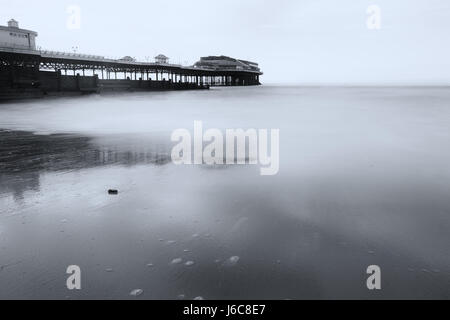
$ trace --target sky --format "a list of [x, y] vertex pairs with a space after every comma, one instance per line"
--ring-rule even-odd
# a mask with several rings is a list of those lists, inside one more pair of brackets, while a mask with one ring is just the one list
[[[18, 20], [21, 28], [34, 30], [39, 33], [37, 44], [44, 49], [60, 51], [72, 51], [74, 47], [77, 52], [119, 58], [128, 55], [144, 61], [162, 53], [170, 57], [172, 63], [193, 64], [202, 56], [213, 55], [226, 55], [259, 63], [264, 73], [263, 83], [294, 83], [315, 85], [332, 84], [415, 84], [450, 84], [450, 0], [229, 0], [225, 1], [209, 0], [129, 0], [125, 1], [61, 0], [0, 0], [0, 24], [4, 26], [11, 17]], [[374, 11], [368, 12], [368, 8], [375, 5], [378, 10], [379, 28], [368, 28], [367, 21], [374, 21]], [[71, 7], [79, 8], [79, 15], [74, 11]]]

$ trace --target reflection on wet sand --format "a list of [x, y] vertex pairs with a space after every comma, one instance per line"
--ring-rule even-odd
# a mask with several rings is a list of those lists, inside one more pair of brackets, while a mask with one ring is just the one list
[[[114, 136], [89, 138], [71, 135], [42, 136], [24, 132], [3, 132], [1, 191], [3, 197], [13, 194], [17, 204], [10, 204], [0, 226], [4, 230], [0, 236], [2, 261], [0, 298], [120, 298], [175, 299], [181, 296], [189, 300], [199, 296], [210, 299], [406, 298], [446, 297], [450, 293], [445, 285], [449, 272], [426, 260], [395, 247], [393, 240], [388, 247], [360, 234], [361, 230], [355, 227], [351, 202], [337, 196], [333, 181], [328, 181], [326, 190], [322, 180], [284, 176], [277, 180], [253, 182], [258, 170], [246, 167], [222, 170], [200, 167], [176, 167], [168, 165], [167, 146], [155, 139], [142, 144], [125, 142], [127, 138]], [[66, 266], [75, 263], [80, 266], [87, 276], [84, 291], [68, 292], [64, 286]], [[365, 288], [365, 268], [372, 264], [382, 264], [386, 290], [373, 294]], [[121, 192], [118, 196], [109, 196], [106, 191], [110, 185], [118, 186]], [[372, 203], [363, 201], [358, 207], [370, 212]], [[385, 217], [375, 210], [369, 215], [381, 220]], [[363, 199], [363, 191], [360, 196], [354, 192], [356, 199]], [[432, 285], [429, 292], [420, 289]], [[138, 296], [129, 294], [141, 290]], [[8, 206], [7, 197], [2, 202]]]
[[[88, 137], [72, 134], [37, 135], [30, 132], [20, 131], [0, 130], [0, 193], [12, 192], [17, 200], [23, 198], [23, 193], [28, 190], [39, 191], [39, 181], [41, 172], [50, 172], [78, 170], [103, 166], [118, 165], [130, 166], [140, 164], [166, 165], [170, 160], [168, 147], [156, 141], [150, 141], [145, 145], [140, 145], [131, 150], [129, 146], [124, 149], [120, 147], [123, 143], [112, 144], [108, 143], [96, 144], [98, 138]], [[109, 138], [108, 142], [114, 141], [114, 136]]]

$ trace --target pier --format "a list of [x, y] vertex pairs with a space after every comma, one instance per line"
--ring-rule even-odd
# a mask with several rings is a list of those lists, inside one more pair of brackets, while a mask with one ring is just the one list
[[260, 85], [260, 76], [263, 74], [256, 63], [223, 56], [202, 57], [194, 66], [185, 66], [169, 63], [168, 58], [163, 55], [155, 56], [155, 62], [139, 62], [128, 56], [121, 59], [111, 59], [101, 56], [42, 50], [37, 50], [35, 44], [36, 32], [18, 28], [18, 22], [11, 20], [6, 27], [0, 27], [0, 83], [0, 99], [15, 98], [44, 95], [59, 95], [73, 93], [97, 93], [113, 91], [187, 90], [206, 89], [216, 86], [247, 86]]

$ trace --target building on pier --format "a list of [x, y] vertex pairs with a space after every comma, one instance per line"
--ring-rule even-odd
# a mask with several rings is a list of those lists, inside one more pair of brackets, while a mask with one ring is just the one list
[[206, 57], [202, 57], [194, 66], [198, 68], [204, 68], [214, 70], [243, 70], [259, 72], [260, 71], [259, 67], [257, 63], [244, 60], [237, 59], [226, 56], [210, 56]]
[[166, 56], [162, 54], [159, 54], [159, 55], [155, 57], [155, 63], [162, 64], [168, 64], [169, 62], [169, 58]]
[[136, 59], [130, 56], [126, 56], [120, 59], [119, 60], [119, 61], [126, 62], [136, 62]]
[[11, 20], [6, 27], [0, 27], [0, 79], [0, 99], [11, 97], [20, 97], [28, 95], [64, 94], [68, 92], [87, 93], [114, 91], [182, 90], [207, 89], [213, 86], [247, 86], [260, 85], [260, 77], [262, 73], [257, 63], [224, 56], [217, 56], [203, 57], [194, 66], [185, 66], [169, 63], [169, 58], [162, 54], [155, 57], [155, 63], [137, 61], [129, 55], [121, 59], [110, 59], [103, 56], [54, 51], [36, 50], [35, 45], [36, 32], [20, 29], [17, 21]]
[[18, 49], [27, 50], [36, 50], [36, 44], [35, 39], [38, 35], [37, 32], [23, 29], [19, 29], [19, 24], [15, 19], [11, 19], [6, 26], [0, 26], [0, 46], [3, 47]]

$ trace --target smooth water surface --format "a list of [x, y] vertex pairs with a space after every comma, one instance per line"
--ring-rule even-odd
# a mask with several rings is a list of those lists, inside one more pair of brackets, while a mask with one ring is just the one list
[[[0, 268], [0, 298], [115, 299], [193, 299], [200, 296], [206, 299], [235, 299], [450, 298], [450, 88], [338, 88], [263, 86], [259, 87], [213, 89], [209, 91], [146, 93], [30, 101], [0, 105]], [[171, 161], [171, 133], [178, 128], [193, 130], [194, 120], [203, 121], [204, 128], [280, 129], [280, 173], [275, 176], [261, 176], [257, 165], [205, 166], [175, 166]], [[77, 264], [82, 269], [82, 291], [69, 291], [66, 287], [66, 267]], [[368, 291], [366, 268], [378, 264], [382, 270], [382, 291]], [[110, 188], [119, 189], [119, 196], [107, 195]], [[129, 296], [136, 288], [144, 291], [139, 297]]]

